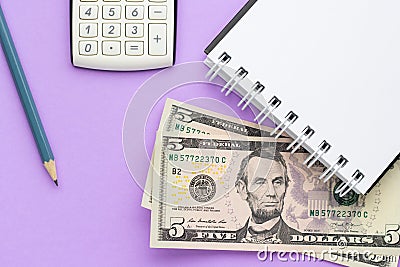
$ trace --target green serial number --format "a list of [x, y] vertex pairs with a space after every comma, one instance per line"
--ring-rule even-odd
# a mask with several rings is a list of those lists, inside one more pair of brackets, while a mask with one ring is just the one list
[[202, 163], [221, 163], [225, 164], [227, 161], [226, 157], [214, 156], [204, 156], [181, 154], [182, 155], [174, 154], [169, 154], [169, 158], [168, 156], [169, 161], [191, 162]]
[[189, 126], [185, 126], [177, 123], [175, 125], [175, 130], [189, 134], [199, 134], [210, 135], [210, 133], [203, 131]]
[[367, 211], [361, 212], [363, 211], [350, 211], [330, 210], [324, 210], [326, 209], [318, 210], [313, 209], [309, 211], [309, 216], [312, 217], [332, 217], [341, 218], [352, 217], [357, 218], [355, 217], [362, 218], [368, 218], [368, 213]]

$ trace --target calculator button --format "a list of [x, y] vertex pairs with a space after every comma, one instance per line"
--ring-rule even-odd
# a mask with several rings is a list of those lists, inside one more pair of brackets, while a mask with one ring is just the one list
[[113, 20], [114, 19], [120, 19], [121, 17], [121, 6], [103, 6], [103, 19]]
[[82, 2], [96, 2], [99, 0], [79, 0]]
[[90, 20], [97, 19], [98, 15], [98, 6], [80, 6], [80, 19], [86, 20]]
[[143, 37], [144, 33], [144, 24], [126, 24], [126, 36], [129, 37], [138, 38]]
[[104, 24], [103, 25], [103, 37], [107, 37], [111, 38], [120, 37], [121, 35], [121, 24], [115, 23], [106, 23]]
[[125, 45], [126, 55], [133, 56], [140, 56], [144, 54], [144, 42], [138, 41], [129, 41], [125, 43]]
[[148, 0], [151, 2], [166, 2], [166, 0]]
[[167, 54], [167, 24], [149, 24], [149, 55], [159, 56], [163, 56]]
[[120, 55], [121, 51], [121, 45], [119, 41], [103, 41], [102, 45], [102, 49], [103, 55], [113, 56]]
[[88, 38], [93, 37], [97, 37], [98, 32], [98, 28], [96, 23], [80, 23], [80, 29], [79, 34], [80, 32], [80, 37], [84, 37]]
[[126, 19], [135, 20], [140, 20], [144, 18], [144, 6], [134, 5], [136, 6], [126, 6]]
[[122, 0], [102, 0], [105, 2], [119, 2]]
[[167, 6], [160, 5], [158, 6], [149, 6], [149, 19], [154, 20], [163, 20], [167, 19]]
[[96, 55], [98, 51], [98, 45], [97, 41], [80, 41], [79, 44], [79, 51], [80, 55], [90, 56], [92, 55]]
[[128, 2], [142, 2], [145, 0], [125, 0]]

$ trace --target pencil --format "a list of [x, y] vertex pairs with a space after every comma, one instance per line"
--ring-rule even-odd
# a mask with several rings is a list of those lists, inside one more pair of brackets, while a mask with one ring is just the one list
[[1, 6], [0, 7], [0, 40], [7, 62], [18, 92], [19, 97], [23, 107], [35, 141], [44, 166], [50, 176], [56, 185], [58, 186], [57, 174], [54, 156], [50, 146], [40, 118], [33, 98], [28, 84], [11, 36], [10, 32], [5, 19]]

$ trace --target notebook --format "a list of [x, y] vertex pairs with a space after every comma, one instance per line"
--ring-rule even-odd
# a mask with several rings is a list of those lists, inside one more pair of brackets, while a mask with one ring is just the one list
[[250, 0], [207, 47], [205, 63], [210, 69], [208, 76], [212, 79], [218, 75], [228, 83], [223, 89], [229, 103], [229, 94], [233, 91], [243, 98], [240, 104], [244, 107], [251, 104], [259, 110], [256, 119], [260, 124], [267, 116], [277, 124], [276, 137], [284, 130], [295, 140], [290, 147], [294, 150], [301, 146], [310, 151], [310, 157], [303, 163], [310, 167], [318, 160], [327, 167], [319, 179], [326, 181], [336, 174], [343, 182], [336, 192], [343, 196], [352, 190], [365, 195], [391, 166], [400, 154], [400, 125], [397, 121], [400, 83], [400, 0], [339, 0], [331, 1], [309, 0]]

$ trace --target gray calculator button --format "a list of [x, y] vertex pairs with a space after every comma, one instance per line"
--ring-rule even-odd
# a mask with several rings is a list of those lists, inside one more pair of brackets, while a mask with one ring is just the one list
[[161, 5], [156, 5], [158, 6], [152, 5], [154, 6], [149, 6], [149, 19], [154, 20], [163, 20], [167, 19], [167, 6]]
[[149, 55], [158, 56], [163, 56], [167, 54], [167, 24], [149, 24]]
[[125, 44], [126, 55], [133, 56], [140, 56], [144, 54], [144, 42], [140, 41], [127, 41]]
[[128, 5], [130, 6], [126, 6], [126, 19], [131, 20], [140, 20], [144, 19], [144, 6], [138, 5]]
[[110, 20], [116, 20], [121, 18], [121, 6], [103, 6], [103, 19]]
[[79, 51], [80, 55], [89, 56], [97, 55], [98, 51], [98, 45], [97, 41], [80, 41], [79, 44]]
[[135, 38], [139, 38], [144, 36], [144, 24], [140, 23], [133, 24], [129, 23], [127, 23], [126, 26], [126, 37]]
[[79, 31], [80, 37], [88, 38], [93, 37], [97, 37], [98, 33], [98, 25], [95, 23], [80, 23], [79, 25], [80, 30]]
[[80, 19], [85, 20], [92, 20], [97, 19], [98, 15], [98, 6], [92, 6], [86, 5], [84, 6], [80, 6]]
[[103, 37], [112, 38], [120, 37], [121, 35], [121, 24], [117, 23], [107, 23], [103, 24]]
[[102, 49], [103, 55], [112, 56], [120, 55], [121, 51], [121, 43], [118, 41], [103, 41], [102, 45]]

